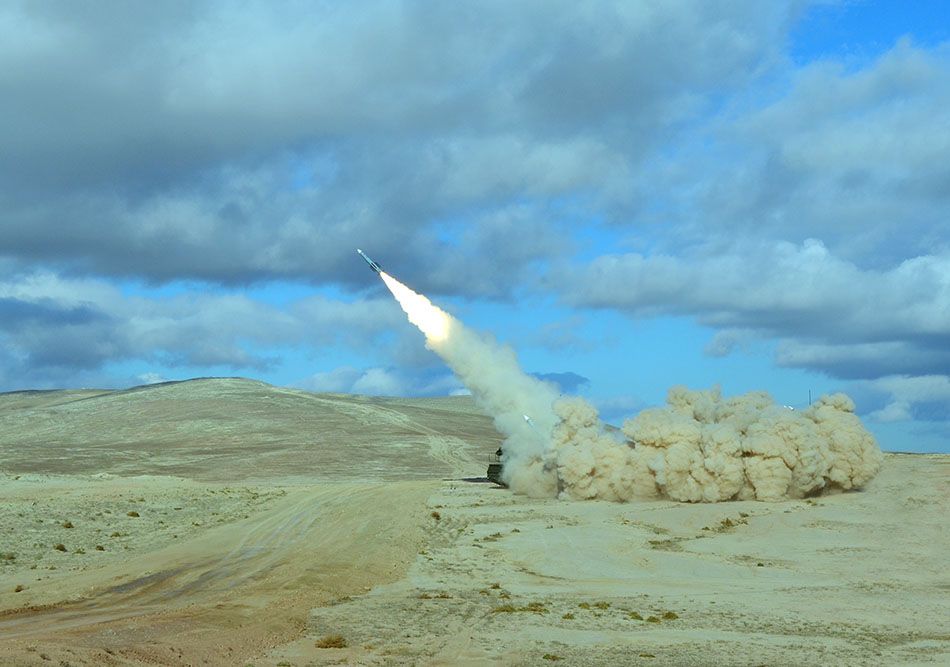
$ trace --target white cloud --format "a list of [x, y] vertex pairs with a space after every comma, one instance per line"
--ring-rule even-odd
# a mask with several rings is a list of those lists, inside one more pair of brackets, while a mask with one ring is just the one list
[[950, 200], [950, 166], [946, 159], [950, 146], [950, 42], [934, 48], [918, 47], [905, 38], [874, 61], [851, 66], [832, 60], [821, 60], [798, 69], [776, 70], [776, 77], [786, 76], [787, 86], [757, 87], [731, 99], [724, 112], [712, 121], [697, 124], [658, 167], [648, 170], [638, 178], [647, 182], [661, 205], [662, 222], [674, 223], [666, 241], [730, 245], [734, 239], [783, 239], [798, 243], [809, 237], [821, 238], [834, 254], [863, 268], [889, 268], [908, 258], [950, 251], [945, 231]]
[[352, 385], [353, 393], [372, 395], [395, 396], [405, 395], [407, 388], [403, 381], [393, 372], [382, 368], [369, 368]]
[[151, 372], [147, 372], [138, 375], [137, 380], [143, 384], [156, 384], [166, 382], [168, 379], [159, 373]]
[[950, 369], [950, 254], [910, 258], [890, 270], [862, 269], [834, 255], [818, 240], [808, 240], [800, 245], [785, 243], [736, 244], [729, 254], [699, 254], [688, 256], [645, 256], [637, 254], [600, 257], [585, 269], [564, 275], [563, 290], [573, 305], [620, 309], [635, 315], [677, 314], [694, 316], [702, 323], [725, 331], [709, 347], [714, 354], [728, 352], [738, 336], [745, 339], [751, 333], [781, 340], [777, 359], [784, 365], [829, 370], [842, 377], [869, 377], [897, 373], [920, 373], [922, 364], [931, 363], [935, 370]]
[[[669, 1], [661, 3], [487, 2], [471, 5], [384, 0], [340, 5], [262, 2], [175, 4], [74, 11], [67, 5], [25, 5], [7, 13], [12, 32], [56, 36], [56, 40], [8, 40], [0, 49], [0, 95], [9, 102], [0, 108], [0, 198], [5, 214], [4, 254], [29, 264], [156, 281], [191, 279], [237, 284], [276, 278], [357, 286], [372, 278], [352, 261], [352, 248], [373, 242], [375, 254], [403, 268], [401, 275], [421, 289], [499, 297], [533, 275], [532, 263], [570, 251], [556, 227], [564, 202], [583, 200], [598, 215], [610, 216], [636, 205], [629, 182], [640, 164], [686, 121], [702, 115], [711, 98], [749, 83], [769, 63], [779, 62], [782, 37], [796, 12], [795, 3]], [[446, 242], [438, 232], [447, 224], [456, 224], [460, 243]], [[512, 243], [519, 225], [535, 243]]]
[[869, 402], [875, 402], [882, 406], [869, 413], [868, 418], [873, 421], [885, 423], [914, 420], [939, 422], [950, 420], [950, 375], [924, 375], [913, 377], [902, 375], [892, 375], [858, 383], [853, 388], [859, 394], [867, 395]]
[[68, 378], [79, 371], [96, 371], [111, 363], [135, 359], [170, 366], [217, 367], [263, 370], [273, 363], [273, 350], [283, 345], [325, 346], [345, 343], [350, 349], [371, 348], [383, 337], [419, 337], [389, 299], [342, 301], [315, 295], [278, 307], [239, 293], [211, 293], [193, 289], [173, 296], [127, 295], [102, 280], [65, 278], [49, 272], [39, 272], [0, 281], [0, 337], [6, 354], [1, 362], [19, 386], [48, 381], [56, 377]]
[[360, 369], [344, 366], [327, 371], [318, 372], [297, 383], [300, 388], [316, 392], [349, 393], [384, 396], [432, 396], [463, 395], [467, 393], [455, 377], [443, 369], [415, 372], [405, 369], [374, 367]]

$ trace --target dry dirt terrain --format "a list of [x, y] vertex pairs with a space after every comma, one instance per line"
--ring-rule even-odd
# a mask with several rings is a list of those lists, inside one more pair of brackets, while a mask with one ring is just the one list
[[661, 500], [623, 504], [528, 499], [481, 481], [487, 456], [500, 442], [490, 422], [467, 398], [385, 399], [305, 393], [240, 379], [207, 379], [120, 391], [23, 392], [0, 395], [0, 664], [5, 665], [619, 665], [933, 665], [950, 663], [950, 455], [888, 455], [881, 474], [862, 492], [775, 503], [737, 502], [696, 506]]

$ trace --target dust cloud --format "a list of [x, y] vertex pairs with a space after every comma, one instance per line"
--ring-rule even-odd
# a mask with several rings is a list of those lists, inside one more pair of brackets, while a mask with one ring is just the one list
[[381, 276], [413, 323], [426, 335], [426, 346], [441, 356], [505, 436], [502, 478], [514, 492], [530, 496], [625, 501], [637, 498], [663, 497], [686, 502], [712, 502], [753, 499], [771, 501], [860, 488], [877, 474], [883, 457], [874, 439], [854, 413], [854, 403], [844, 394], [823, 396], [805, 410], [797, 411], [775, 404], [765, 391], [724, 398], [718, 389], [694, 392], [683, 387], [672, 387], [665, 407], [648, 409], [625, 421], [620, 432], [605, 427], [593, 405], [578, 397], [560, 397], [555, 387], [523, 372], [512, 349], [469, 328], [387, 274]]

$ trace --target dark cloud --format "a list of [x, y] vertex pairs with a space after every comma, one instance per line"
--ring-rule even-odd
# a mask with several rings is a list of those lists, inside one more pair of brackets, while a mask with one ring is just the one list
[[[478, 296], [505, 296], [539, 258], [565, 252], [568, 246], [543, 240], [534, 230], [547, 225], [549, 238], [557, 236], [558, 199], [584, 197], [603, 210], [630, 204], [627, 174], [679, 123], [699, 113], [707, 96], [748, 81], [765, 62], [773, 61], [792, 12], [782, 4], [741, 0], [712, 4], [691, 0], [645, 5], [622, 2], [436, 4], [408, 1], [334, 5], [299, 3], [129, 3], [91, 8], [64, 2], [7, 3], [0, 38], [0, 208], [3, 212], [4, 255], [59, 269], [161, 282], [183, 278], [235, 284], [279, 278], [356, 286], [370, 282], [350, 256], [355, 246], [369, 247], [420, 288]], [[447, 222], [458, 226], [457, 238], [446, 240], [436, 232]]]
[[108, 319], [106, 315], [87, 306], [62, 306], [51, 300], [42, 300], [35, 302], [20, 299], [0, 297], [0, 319], [8, 329], [17, 329], [34, 325], [47, 326], [73, 326]]

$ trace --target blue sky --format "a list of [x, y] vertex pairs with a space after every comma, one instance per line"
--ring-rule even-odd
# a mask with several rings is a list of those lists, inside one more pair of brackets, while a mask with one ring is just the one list
[[240, 375], [311, 390], [436, 396], [462, 390], [354, 252], [359, 245], [393, 274], [468, 323], [515, 347], [525, 369], [561, 381], [564, 390], [588, 396], [611, 422], [663, 401], [670, 385], [721, 386], [726, 394], [765, 389], [779, 402], [800, 407], [823, 392], [846, 391], [885, 449], [950, 452], [950, 6], [945, 2], [788, 2], [671, 0], [667, 2], [291, 3], [4, 3], [0, 15], [0, 260], [0, 390], [134, 384], [207, 375]]

